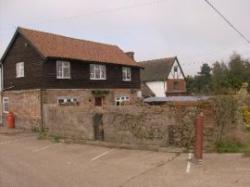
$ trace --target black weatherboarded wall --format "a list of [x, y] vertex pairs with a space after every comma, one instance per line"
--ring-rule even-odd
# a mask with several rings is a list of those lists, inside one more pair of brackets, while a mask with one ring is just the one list
[[[3, 62], [3, 71], [4, 85], [4, 89], [7, 89], [14, 86], [12, 89], [18, 90], [19, 89], [40, 88], [42, 82], [43, 70], [43, 59], [39, 54], [28, 42], [28, 41], [19, 34], [18, 34], [15, 40], [9, 50]], [[16, 78], [16, 63], [18, 63], [19, 62], [24, 62], [24, 74], [25, 76], [21, 78]]]
[[[122, 66], [113, 64], [106, 64], [107, 76], [107, 80], [90, 80], [90, 68], [89, 64], [95, 62], [87, 62], [72, 60], [67, 60], [71, 62], [71, 79], [56, 79], [56, 59], [47, 59], [43, 58], [35, 48], [22, 36], [19, 33], [9, 50], [3, 62], [4, 76], [4, 89], [18, 90], [23, 89], [46, 88], [59, 88], [63, 89], [68, 88], [74, 89], [75, 88], [94, 88], [92, 89], [101, 88], [140, 88], [140, 67], [132, 67], [132, 81], [122, 81]], [[25, 76], [22, 78], [16, 78], [16, 62], [24, 62]]]
[[71, 61], [71, 79], [56, 79], [56, 61], [54, 60], [48, 60], [44, 65], [44, 73], [45, 87], [50, 88], [139, 88], [140, 86], [140, 69], [138, 68], [132, 68], [132, 81], [123, 81], [122, 78], [122, 66], [118, 65], [110, 64], [106, 64], [107, 78], [106, 80], [90, 80], [90, 62], [86, 63], [87, 62]]

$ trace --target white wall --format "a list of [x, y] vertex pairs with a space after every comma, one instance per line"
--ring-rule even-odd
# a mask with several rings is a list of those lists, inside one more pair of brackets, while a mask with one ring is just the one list
[[[184, 77], [181, 71], [180, 67], [177, 62], [176, 59], [169, 74], [168, 79], [184, 79]], [[174, 68], [175, 66], [179, 67], [177, 68], [177, 72], [174, 72]]]
[[163, 81], [155, 81], [151, 82], [146, 82], [146, 84], [152, 91], [155, 95], [157, 97], [164, 97], [167, 95], [165, 94], [166, 88], [166, 83]]

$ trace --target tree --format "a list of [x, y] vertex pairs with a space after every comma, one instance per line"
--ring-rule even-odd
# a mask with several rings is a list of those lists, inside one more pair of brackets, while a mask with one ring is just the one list
[[[201, 69], [197, 76], [192, 77], [188, 77], [187, 82], [187, 89], [189, 93], [200, 94], [235, 94], [241, 87], [244, 82], [246, 82], [250, 85], [250, 63], [248, 59], [244, 59], [239, 55], [235, 53], [230, 57], [229, 63], [220, 62], [216, 61], [211, 68], [208, 64], [204, 63], [201, 67]], [[250, 87], [249, 85], [248, 89], [250, 92]]]

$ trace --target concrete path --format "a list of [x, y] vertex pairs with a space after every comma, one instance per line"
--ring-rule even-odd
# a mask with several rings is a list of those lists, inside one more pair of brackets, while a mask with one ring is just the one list
[[36, 136], [32, 134], [20, 134], [9, 136], [1, 134], [0, 137], [0, 186], [3, 187], [63, 187], [104, 187], [131, 186], [131, 187], [172, 186], [223, 186], [227, 187], [234, 186], [250, 186], [250, 158], [244, 158], [239, 154], [206, 154], [203, 162], [200, 166], [192, 163], [188, 164], [189, 154], [179, 154], [132, 150], [116, 149], [86, 145], [54, 143], [46, 140], [37, 140]]

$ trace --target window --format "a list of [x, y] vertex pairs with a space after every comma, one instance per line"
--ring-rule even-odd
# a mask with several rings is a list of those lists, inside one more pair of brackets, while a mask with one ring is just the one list
[[61, 105], [78, 105], [79, 103], [78, 99], [75, 97], [58, 97], [57, 100], [58, 104]]
[[122, 73], [123, 81], [131, 81], [131, 68], [127, 67], [123, 67], [122, 69]]
[[174, 72], [177, 72], [178, 70], [178, 66], [174, 66]]
[[24, 77], [24, 62], [20, 62], [16, 63], [16, 77], [19, 78]]
[[93, 80], [106, 80], [106, 66], [104, 65], [90, 64], [90, 79]]
[[69, 79], [71, 78], [70, 63], [71, 62], [65, 61], [57, 61], [56, 65], [57, 69], [57, 79]]
[[127, 96], [118, 96], [116, 97], [115, 98], [115, 104], [118, 106], [123, 105], [127, 102], [129, 102], [129, 97]]
[[3, 112], [5, 113], [9, 112], [9, 98], [7, 97], [3, 97]]

